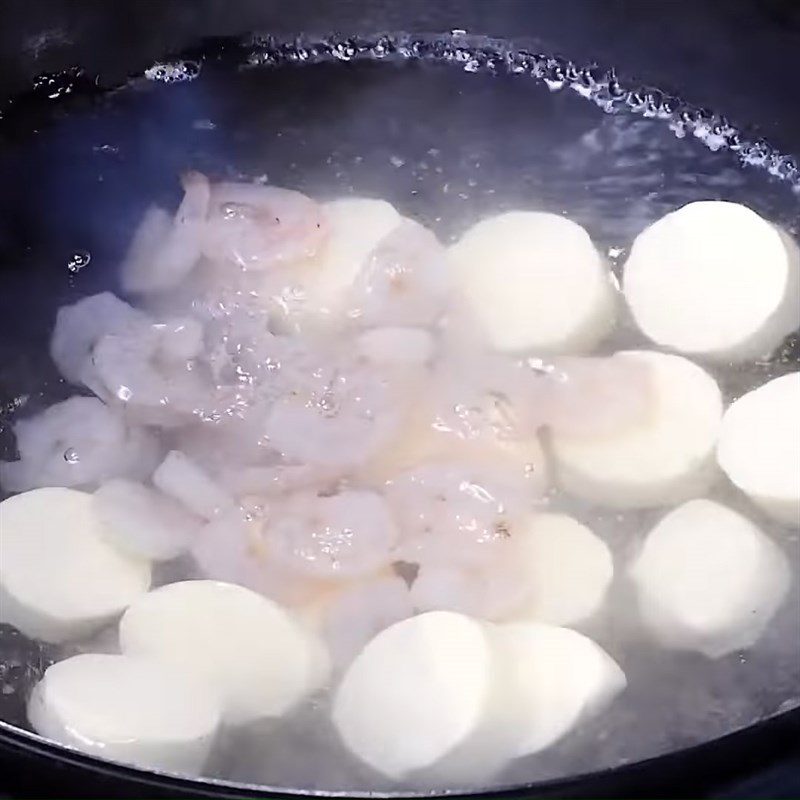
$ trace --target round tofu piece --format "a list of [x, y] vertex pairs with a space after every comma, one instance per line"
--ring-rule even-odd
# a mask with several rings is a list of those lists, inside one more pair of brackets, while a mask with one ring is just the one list
[[150, 562], [126, 554], [107, 543], [91, 494], [67, 488], [42, 488], [13, 496], [0, 503], [0, 621], [10, 624], [29, 637], [57, 643], [89, 635], [109, 622], [149, 589], [151, 578]]
[[608, 546], [588, 528], [573, 518], [563, 514], [543, 513], [532, 516], [526, 528], [519, 530], [512, 544], [514, 551], [514, 562], [524, 570], [530, 589], [525, 601], [514, 613], [513, 617], [557, 625], [571, 625], [579, 623], [594, 615], [601, 606], [614, 575], [613, 559]]
[[506, 676], [510, 689], [509, 694], [515, 700], [515, 748], [510, 755], [518, 757], [533, 754], [548, 747], [563, 737], [581, 721], [603, 710], [628, 685], [623, 671], [603, 649], [588, 637], [570, 629], [530, 622], [497, 625], [491, 635], [495, 646], [506, 667]]
[[787, 594], [791, 573], [787, 558], [772, 541], [747, 519], [731, 509], [707, 499], [698, 499], [686, 503], [667, 514], [650, 532], [629, 571], [637, 588], [642, 619], [657, 640], [668, 647], [699, 651], [712, 659], [737, 650], [751, 647], [758, 639]]
[[364, 263], [382, 239], [401, 223], [401, 216], [393, 206], [386, 201], [368, 198], [342, 198], [322, 204], [329, 228], [329, 238], [310, 266], [305, 285], [308, 308], [313, 313], [329, 316], [343, 311], [343, 303]]
[[745, 493], [765, 512], [780, 523], [794, 527], [800, 527], [800, 372], [795, 372], [772, 380], [734, 401], [724, 414], [717, 451], [718, 463], [734, 484]]
[[202, 772], [220, 724], [221, 712], [216, 698], [201, 685], [188, 677], [152, 660], [105, 654], [81, 654], [51, 665], [33, 690], [28, 706], [28, 717], [32, 726], [41, 735], [89, 754], [146, 768], [195, 775]]
[[94, 493], [94, 505], [96, 513], [102, 521], [104, 535], [112, 544], [133, 555], [154, 561], [168, 561], [186, 551], [200, 528], [200, 520], [189, 515], [179, 504], [162, 494], [139, 483], [123, 479], [113, 479], [101, 485]]
[[384, 630], [368, 643], [348, 668], [334, 696], [332, 714], [334, 724], [347, 747], [355, 756], [383, 774], [396, 779], [436, 763], [470, 740], [480, 728], [493, 690], [492, 652], [483, 624], [453, 612], [435, 611], [404, 620]]
[[559, 215], [540, 212], [513, 211], [483, 220], [469, 229], [448, 251], [454, 278], [469, 308], [495, 349], [508, 352], [567, 353], [588, 352], [611, 331], [615, 320], [615, 290], [605, 263], [582, 227]]
[[566, 491], [602, 505], [620, 508], [645, 508], [677, 503], [705, 492], [716, 476], [714, 453], [723, 411], [721, 392], [714, 379], [704, 370], [684, 357], [650, 351], [630, 351], [616, 354], [618, 358], [636, 359], [650, 367], [652, 400], [648, 414], [613, 434], [590, 436], [566, 435], [554, 431], [551, 440], [557, 480]]
[[664, 347], [714, 360], [739, 362], [769, 355], [784, 337], [800, 325], [800, 263], [794, 243], [752, 210], [732, 202], [704, 201], [687, 204], [654, 223], [637, 236], [624, 269], [623, 292], [638, 327], [647, 337]]
[[316, 642], [283, 608], [259, 594], [241, 586], [208, 580], [197, 580], [174, 583], [161, 587], [142, 597], [127, 610], [120, 623], [120, 646], [124, 654], [152, 657], [204, 680], [222, 702], [224, 721], [229, 724], [240, 724], [263, 718], [282, 716], [321, 684], [324, 659]]

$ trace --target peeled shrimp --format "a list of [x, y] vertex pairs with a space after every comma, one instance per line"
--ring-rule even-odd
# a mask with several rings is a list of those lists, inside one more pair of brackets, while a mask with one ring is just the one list
[[[205, 328], [207, 348], [203, 359], [215, 387], [214, 396], [201, 410], [200, 416], [204, 421], [211, 422], [220, 435], [211, 438], [229, 439], [228, 444], [235, 443], [240, 454], [260, 448], [263, 453], [266, 442], [266, 420], [273, 403], [280, 398], [313, 389], [318, 380], [315, 376], [330, 360], [326, 354], [322, 358], [297, 337], [275, 334], [270, 329], [270, 317], [264, 308], [253, 308], [252, 298], [228, 298], [215, 309], [210, 309]], [[233, 453], [232, 463], [254, 463], [263, 459], [242, 458]]]
[[155, 433], [150, 428], [128, 425], [126, 438], [123, 446], [118, 454], [119, 462], [119, 468], [116, 475], [111, 475], [108, 477], [123, 477], [141, 481], [149, 479], [163, 457], [163, 447]]
[[432, 232], [410, 219], [405, 220], [381, 241], [355, 279], [348, 301], [348, 315], [363, 325], [404, 326], [425, 326], [434, 322], [443, 311], [449, 286], [445, 251]]
[[188, 317], [168, 319], [164, 322], [154, 323], [153, 328], [161, 334], [159, 354], [166, 363], [182, 363], [197, 357], [203, 352], [203, 330], [201, 324], [195, 319]]
[[151, 326], [134, 332], [103, 336], [95, 346], [92, 357], [92, 364], [98, 380], [109, 397], [125, 404], [136, 413], [136, 418], [147, 423], [168, 424], [175, 420], [180, 421], [203, 404], [209, 393], [209, 389], [200, 374], [192, 368], [191, 358], [199, 352], [202, 341], [198, 323], [193, 320], [180, 320]]
[[222, 484], [235, 494], [260, 495], [270, 498], [301, 490], [318, 489], [327, 489], [335, 484], [343, 476], [343, 470], [334, 466], [280, 463], [269, 466], [253, 466], [236, 469], [228, 469], [223, 471], [220, 477]]
[[637, 424], [646, 417], [652, 406], [654, 393], [649, 366], [631, 359], [611, 357], [560, 357], [544, 363], [537, 360], [522, 363], [521, 367], [540, 371], [544, 365], [546, 380], [541, 382], [543, 415], [544, 423], [557, 432], [569, 435], [603, 436]]
[[544, 416], [541, 399], [542, 390], [535, 376], [524, 376], [508, 358], [490, 355], [485, 357], [475, 356], [464, 362], [440, 367], [435, 374], [431, 392], [432, 400], [432, 425], [438, 432], [447, 433], [465, 442], [521, 440], [535, 435], [542, 423]]
[[627, 364], [625, 359], [610, 357], [560, 357], [552, 359], [525, 358], [521, 359], [495, 354], [471, 355], [462, 363], [439, 371], [433, 393], [436, 399], [435, 413], [437, 429], [450, 432], [465, 440], [494, 437], [504, 440], [527, 439], [543, 427], [575, 435], [606, 435], [635, 423], [647, 414], [652, 400], [649, 371], [644, 364]]
[[340, 668], [346, 667], [363, 646], [382, 630], [397, 622], [413, 615], [414, 609], [407, 584], [399, 576], [384, 575], [358, 582], [334, 594], [329, 604], [324, 610], [321, 631], [328, 646], [333, 664]]
[[206, 256], [216, 262], [237, 264], [242, 270], [263, 270], [304, 260], [313, 257], [327, 236], [327, 225], [321, 205], [299, 192], [265, 185], [239, 183], [220, 183], [212, 186], [208, 217], [203, 236], [203, 251]]
[[503, 620], [521, 605], [529, 591], [529, 586], [521, 570], [515, 569], [508, 553], [502, 552], [471, 569], [456, 565], [430, 563], [422, 564], [410, 590], [410, 597], [416, 611], [421, 612], [440, 610], [448, 610], [490, 620]]
[[330, 578], [355, 577], [373, 572], [393, 561], [392, 551], [400, 535], [389, 508], [381, 496], [375, 492], [360, 490], [345, 490], [330, 496], [320, 496], [312, 492], [299, 492], [276, 504], [267, 523], [267, 539], [269, 552], [274, 559], [293, 571], [315, 577]]
[[[275, 455], [263, 438], [264, 409], [248, 407], [244, 409], [232, 409], [232, 415], [216, 417], [221, 413], [218, 409], [203, 409], [203, 420], [175, 429], [169, 439], [171, 448], [182, 451], [194, 462], [202, 465], [213, 476], [233, 491], [238, 492], [238, 482], [233, 476], [275, 461]], [[257, 489], [247, 489], [248, 480], [242, 480], [242, 491], [258, 493]], [[241, 416], [235, 414], [237, 410], [241, 412]]]
[[212, 579], [235, 583], [263, 594], [285, 605], [298, 606], [315, 602], [329, 587], [323, 582], [289, 571], [272, 561], [269, 555], [263, 519], [266, 508], [250, 503], [247, 508], [232, 508], [221, 514], [202, 528], [193, 538], [191, 553], [202, 576]]
[[181, 503], [183, 507], [196, 516], [209, 520], [235, 506], [233, 498], [208, 475], [204, 469], [196, 464], [181, 451], [170, 451], [155, 471], [152, 478], [154, 485], [166, 495]]
[[154, 561], [171, 560], [186, 550], [200, 526], [200, 520], [190, 515], [177, 503], [164, 495], [137, 482], [124, 479], [113, 479], [103, 483], [94, 494], [94, 507], [103, 524], [103, 532], [107, 539], [121, 549], [135, 556]]
[[211, 321], [206, 325], [209, 347], [207, 359], [212, 376], [218, 384], [237, 387], [240, 391], [258, 390], [261, 397], [272, 399], [289, 390], [291, 381], [300, 380], [319, 366], [317, 359], [312, 359], [308, 347], [293, 337], [275, 334], [269, 329], [270, 319], [263, 309], [252, 309], [236, 298], [230, 307], [226, 307]]
[[146, 314], [134, 308], [108, 291], [81, 299], [74, 304], [61, 307], [58, 312], [52, 337], [50, 351], [53, 359], [63, 376], [72, 383], [80, 384], [85, 382], [93, 348], [104, 335], [113, 334], [117, 335], [140, 330], [148, 325], [150, 321]]
[[430, 362], [434, 356], [436, 343], [431, 333], [423, 328], [407, 327], [378, 327], [366, 331], [359, 335], [355, 343], [357, 354], [367, 362], [379, 368], [402, 368], [422, 366]]
[[410, 595], [414, 609], [420, 612], [446, 610], [473, 616], [481, 616], [478, 609], [479, 599], [475, 592], [476, 587], [472, 572], [462, 568], [440, 564], [421, 565], [410, 590]]
[[137, 293], [160, 292], [178, 285], [194, 268], [201, 255], [202, 234], [205, 227], [211, 193], [208, 178], [197, 172], [189, 172], [182, 177], [184, 197], [173, 219], [163, 210], [157, 207], [150, 207], [146, 212], [131, 241], [128, 252], [121, 268], [122, 287], [127, 291]]
[[260, 592], [265, 590], [266, 574], [259, 546], [260, 538], [260, 523], [253, 523], [247, 520], [244, 512], [238, 508], [231, 508], [201, 528], [191, 545], [191, 552], [203, 577], [222, 581], [235, 583]]
[[146, 431], [129, 431], [121, 415], [96, 398], [75, 397], [52, 406], [38, 416], [18, 421], [14, 426], [20, 460], [0, 463], [0, 482], [7, 491], [24, 491], [34, 488], [53, 486], [68, 487], [89, 487], [113, 477], [140, 477], [152, 470], [157, 462], [158, 447]]
[[391, 384], [367, 370], [340, 368], [334, 364], [319, 368], [302, 384], [298, 384], [274, 403], [266, 422], [266, 434], [271, 445], [287, 460], [326, 465], [356, 464], [363, 461], [388, 440], [399, 424], [399, 392]]
[[400, 523], [402, 539], [396, 551], [399, 559], [415, 563], [478, 565], [493, 554], [494, 549], [513, 534], [514, 522], [534, 505], [533, 479], [521, 468], [514, 473], [506, 464], [504, 469], [482, 459], [472, 461], [432, 462], [404, 472], [386, 482], [385, 497]]

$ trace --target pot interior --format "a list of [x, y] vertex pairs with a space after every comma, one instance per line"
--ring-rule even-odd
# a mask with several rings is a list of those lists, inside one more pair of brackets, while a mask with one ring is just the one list
[[[78, 86], [71, 96], [19, 105], [0, 122], [0, 439], [3, 459], [15, 456], [11, 422], [74, 394], [50, 361], [47, 344], [58, 307], [104, 289], [120, 292], [117, 269], [136, 225], [150, 202], [174, 208], [180, 197], [179, 175], [194, 168], [216, 179], [254, 179], [326, 199], [352, 195], [384, 198], [450, 243], [479, 218], [516, 208], [562, 213], [586, 228], [617, 274], [637, 233], [670, 210], [696, 200], [717, 199], [743, 203], [797, 237], [798, 201], [788, 163], [752, 157], [749, 168], [726, 145], [715, 152], [690, 127], [678, 138], [671, 108], [649, 115], [631, 113], [631, 95], [608, 103], [608, 114], [569, 83], [547, 59], [518, 73], [487, 68], [486, 41], [447, 39], [438, 50], [395, 52], [390, 58], [354, 57], [345, 49], [319, 63], [293, 41], [230, 42], [198, 50], [188, 62], [166, 62], [124, 86], [105, 91]], [[800, 554], [798, 538], [760, 519], [790, 559], [796, 574], [791, 593], [754, 649], [713, 660], [694, 654], [662, 650], [640, 639], [630, 613], [634, 598], [624, 579], [615, 580], [608, 615], [587, 630], [625, 667], [629, 688], [609, 709], [548, 750], [513, 763], [494, 785], [530, 783], [611, 768], [711, 740], [800, 705], [800, 607], [797, 578]], [[210, 767], [211, 778], [289, 789], [335, 791], [392, 791], [421, 788], [391, 782], [362, 767], [346, 753], [330, 726], [325, 700], [311, 702], [279, 725], [259, 725], [231, 736]], [[27, 730], [25, 704], [32, 685], [65, 649], [29, 641], [8, 626], [0, 626], [0, 721]], [[613, 513], [573, 502], [623, 564], [662, 512]], [[769, 378], [800, 368], [800, 347], [795, 336], [770, 361], [712, 369], [728, 401]], [[628, 319], [599, 351], [609, 353], [639, 341]], [[742, 500], [721, 483], [712, 495], [741, 508]], [[182, 564], [164, 567], [159, 580], [166, 582], [190, 569]]]

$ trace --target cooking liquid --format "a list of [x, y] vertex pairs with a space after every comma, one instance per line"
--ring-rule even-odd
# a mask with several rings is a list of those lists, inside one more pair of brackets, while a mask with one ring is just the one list
[[[37, 135], [17, 136], [0, 153], [0, 171], [6, 191], [0, 199], [0, 255], [4, 278], [0, 298], [0, 437], [7, 460], [14, 455], [8, 419], [34, 413], [75, 392], [58, 377], [46, 354], [56, 308], [103, 289], [118, 290], [116, 270], [135, 226], [149, 202], [175, 207], [178, 174], [196, 168], [218, 179], [245, 179], [294, 188], [321, 200], [351, 195], [386, 198], [404, 214], [427, 224], [446, 245], [481, 217], [516, 208], [563, 213], [586, 228], [618, 274], [635, 234], [668, 211], [696, 199], [721, 199], [744, 203], [797, 237], [797, 173], [789, 159], [659, 94], [626, 89], [611, 75], [599, 75], [559, 61], [456, 35], [437, 40], [405, 36], [370, 40], [254, 41], [237, 48], [218, 61], [193, 59], [157, 65], [122, 91], [92, 97], [87, 107], [37, 123]], [[754, 649], [712, 661], [698, 655], [663, 650], [645, 639], [634, 616], [635, 600], [621, 569], [663, 510], [616, 513], [554, 493], [548, 506], [583, 519], [613, 549], [618, 572], [603, 614], [582, 629], [606, 648], [625, 670], [630, 686], [611, 708], [545, 752], [514, 762], [494, 784], [551, 779], [627, 763], [708, 740], [800, 704], [800, 598], [796, 574], [800, 560], [798, 536], [764, 519], [724, 481], [709, 494], [754, 519], [787, 553], [796, 571], [792, 592]], [[344, 749], [330, 725], [325, 694], [279, 722], [257, 724], [230, 737], [209, 769], [212, 777], [285, 788], [368, 791], [404, 788], [360, 766]], [[24, 698], [49, 661], [64, 654], [0, 628], [0, 719], [25, 728]], [[795, 336], [767, 362], [708, 368], [723, 388], [726, 403], [775, 376], [799, 369], [800, 347]], [[598, 353], [648, 346], [625, 317]], [[192, 565], [183, 561], [161, 567], [160, 583], [183, 577]]]

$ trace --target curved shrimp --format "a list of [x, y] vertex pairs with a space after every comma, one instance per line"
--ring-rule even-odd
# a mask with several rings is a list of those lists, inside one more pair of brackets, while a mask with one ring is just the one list
[[117, 477], [141, 478], [154, 468], [159, 456], [158, 448], [151, 436], [144, 431], [128, 429], [121, 415], [96, 398], [74, 397], [52, 406], [37, 416], [17, 422], [14, 427], [20, 459], [12, 462], [0, 462], [0, 482], [7, 491], [22, 491], [47, 486], [82, 487], [93, 486], [102, 481]]
[[[550, 477], [546, 459], [537, 432], [539, 425], [538, 417], [527, 427], [527, 420], [518, 418], [517, 411], [503, 396], [487, 391], [494, 382], [484, 383], [492, 375], [477, 361], [471, 370], [445, 370], [440, 363], [423, 375], [423, 380], [407, 375], [404, 380], [417, 390], [413, 402], [392, 436], [358, 471], [358, 478], [370, 485], [380, 485], [418, 467], [433, 464], [462, 464], [470, 470], [472, 465], [483, 464], [494, 474], [507, 473], [514, 484], [520, 482], [531, 501], [539, 500], [549, 488]], [[524, 406], [523, 411], [528, 414], [529, 406]]]
[[102, 337], [94, 348], [92, 359], [94, 372], [108, 395], [125, 404], [140, 421], [168, 424], [183, 421], [204, 403], [210, 391], [208, 384], [196, 370], [191, 359], [200, 352], [202, 334], [198, 323], [193, 320], [176, 320], [150, 326], [133, 334], [113, 334]]
[[262, 270], [306, 260], [314, 256], [327, 236], [327, 225], [322, 207], [310, 198], [297, 191], [256, 184], [225, 182], [212, 186], [208, 218], [203, 235], [203, 253], [213, 261], [237, 264], [242, 270]]
[[360, 490], [345, 490], [330, 496], [320, 496], [313, 492], [299, 492], [276, 504], [267, 522], [266, 534], [269, 552], [274, 559], [291, 571], [315, 577], [331, 579], [355, 577], [373, 573], [393, 560], [393, 549], [399, 537], [399, 532], [385, 499], [375, 492]]
[[531, 489], [531, 480], [522, 469], [512, 472], [480, 459], [473, 461], [432, 462], [406, 471], [386, 482], [384, 494], [400, 525], [402, 538], [396, 552], [397, 558], [414, 563], [454, 564], [473, 566], [482, 564], [512, 534], [518, 520], [535, 507], [535, 496]]
[[651, 404], [650, 376], [646, 365], [627, 363], [627, 359], [600, 357], [515, 358], [496, 354], [486, 354], [466, 358], [448, 369], [439, 371], [435, 385], [437, 429], [450, 431], [463, 439], [469, 440], [489, 435], [506, 441], [524, 439], [534, 435], [543, 426], [573, 435], [606, 435], [636, 422], [645, 416]]
[[121, 277], [125, 291], [142, 294], [164, 291], [178, 285], [194, 268], [201, 256], [202, 235], [206, 222], [211, 192], [208, 179], [199, 172], [188, 172], [181, 179], [185, 195], [173, 218], [164, 210], [155, 206], [148, 208], [132, 239], [121, 268]]
[[87, 377], [87, 369], [94, 346], [104, 335], [128, 333], [146, 328], [150, 322], [148, 316], [109, 292], [104, 292], [86, 297], [71, 305], [62, 306], [58, 311], [50, 345], [51, 356], [62, 375], [73, 384], [84, 384]]
[[266, 421], [266, 434], [271, 445], [288, 461], [327, 465], [357, 464], [365, 460], [390, 438], [400, 422], [400, 400], [396, 386], [372, 371], [331, 364], [319, 367], [310, 375], [299, 381], [273, 404]]
[[346, 667], [364, 645], [382, 630], [413, 615], [414, 608], [407, 584], [399, 576], [390, 575], [380, 575], [356, 582], [333, 594], [328, 604], [322, 609], [321, 631], [330, 651], [332, 662], [339, 669]]
[[207, 326], [207, 348], [203, 360], [214, 386], [210, 398], [197, 410], [204, 429], [197, 437], [188, 432], [189, 447], [210, 454], [210, 462], [218, 463], [222, 454], [234, 465], [247, 466], [262, 464], [270, 454], [274, 463], [275, 451], [270, 449], [268, 418], [275, 402], [314, 382], [312, 375], [319, 367], [319, 360], [299, 339], [271, 334], [264, 316], [236, 308], [227, 316], [213, 320]]
[[356, 354], [362, 359], [376, 368], [405, 369], [425, 366], [431, 362], [436, 352], [436, 342], [432, 334], [423, 328], [411, 327], [379, 327], [366, 330], [358, 336], [355, 342]]
[[344, 474], [344, 469], [320, 465], [279, 463], [268, 466], [252, 466], [225, 469], [220, 476], [221, 483], [228, 489], [236, 494], [249, 495], [261, 495], [272, 498], [298, 491], [328, 491], [331, 487], [335, 487]]
[[487, 559], [485, 563], [472, 568], [451, 564], [426, 563], [421, 565], [410, 590], [410, 596], [416, 612], [447, 610], [494, 621], [504, 620], [520, 607], [530, 592], [529, 577], [508, 558], [506, 553], [500, 552]]
[[356, 277], [350, 291], [348, 302], [348, 315], [363, 325], [372, 326], [425, 326], [435, 322], [445, 308], [449, 285], [445, 250], [430, 230], [410, 219], [405, 219], [382, 239]]
[[258, 505], [251, 504], [246, 508], [232, 508], [207, 524], [194, 536], [191, 553], [200, 573], [205, 577], [239, 584], [287, 605], [298, 606], [313, 602], [330, 588], [326, 583], [290, 571], [278, 565], [270, 558], [263, 520], [265, 509]]
[[650, 366], [640, 360], [612, 357], [558, 357], [547, 364], [548, 378], [544, 386], [545, 423], [565, 435], [603, 436], [636, 424], [646, 417], [652, 407], [653, 391]]

